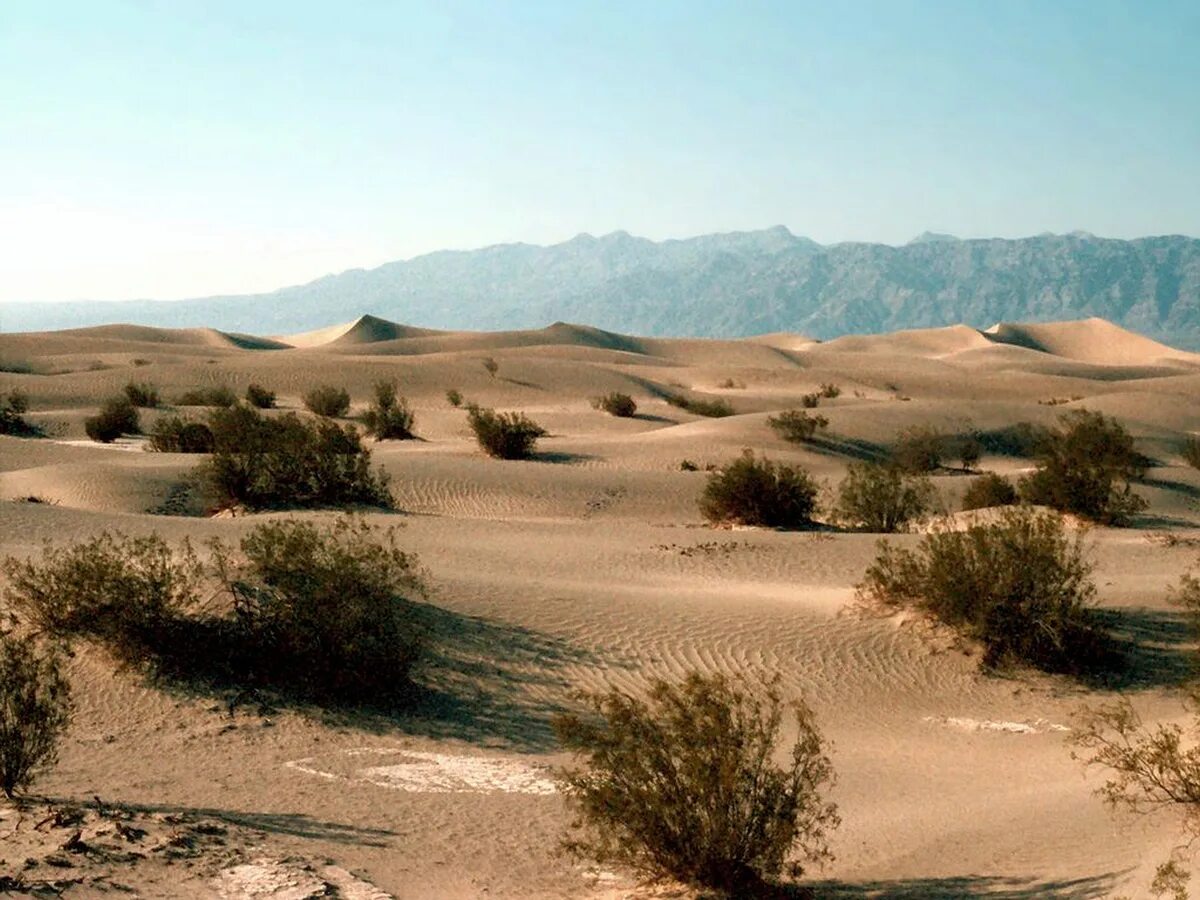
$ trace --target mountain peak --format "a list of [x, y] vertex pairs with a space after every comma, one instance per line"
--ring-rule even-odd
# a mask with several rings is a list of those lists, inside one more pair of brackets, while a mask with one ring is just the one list
[[939, 233], [927, 230], [922, 233], [908, 242], [911, 245], [931, 243], [951, 243], [960, 241], [959, 237], [946, 233]]

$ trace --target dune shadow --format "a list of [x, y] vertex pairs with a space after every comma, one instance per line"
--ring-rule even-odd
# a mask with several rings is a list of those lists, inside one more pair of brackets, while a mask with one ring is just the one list
[[1115, 690], [1138, 690], [1163, 687], [1176, 688], [1184, 686], [1195, 679], [1198, 674], [1196, 636], [1190, 617], [1183, 611], [1125, 607], [1116, 609], [1106, 608], [1094, 610], [1101, 625], [1115, 640], [1125, 665], [1119, 671], [1107, 674], [1102, 680], [1104, 686]]
[[636, 413], [628, 418], [642, 421], [660, 424], [672, 425], [679, 424], [676, 420], [664, 416], [646, 413]]
[[867, 462], [882, 462], [888, 459], [888, 450], [878, 445], [863, 440], [841, 437], [815, 436], [802, 443], [803, 447], [828, 456], [834, 456]]
[[[1053, 900], [1084, 900], [1110, 896], [1120, 873], [1105, 874], [1071, 879], [1041, 880], [1031, 878], [992, 876], [959, 876], [851, 882], [824, 881], [806, 884], [812, 896], [821, 900], [867, 900], [958, 900], [962, 898], [988, 898], [992, 900], [1034, 900], [1038, 898]], [[795, 897], [805, 896], [797, 890]]]
[[1179, 494], [1193, 500], [1200, 500], [1200, 487], [1186, 482], [1168, 479], [1145, 477], [1137, 483]]
[[498, 380], [504, 381], [514, 385], [542, 391], [547, 390], [540, 385], [530, 382], [514, 378], [501, 376]]
[[557, 464], [576, 464], [599, 458], [592, 454], [561, 451], [536, 451], [528, 458], [533, 461]]

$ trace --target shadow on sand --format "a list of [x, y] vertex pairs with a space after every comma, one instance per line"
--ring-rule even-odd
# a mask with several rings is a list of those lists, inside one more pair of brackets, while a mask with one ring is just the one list
[[[987, 898], [993, 900], [1084, 900], [1109, 896], [1121, 873], [1106, 874], [1073, 879], [1046, 881], [1029, 878], [990, 876], [961, 876], [853, 882], [819, 882], [806, 885], [813, 893], [807, 895], [823, 900], [867, 900], [957, 900], [961, 898]], [[798, 890], [794, 897], [807, 896]]]

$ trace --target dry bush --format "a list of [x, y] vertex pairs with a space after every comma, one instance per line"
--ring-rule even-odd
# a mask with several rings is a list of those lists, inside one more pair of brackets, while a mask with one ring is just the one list
[[681, 394], [666, 394], [665, 399], [670, 405], [684, 410], [693, 414], [708, 417], [726, 417], [734, 414], [734, 409], [727, 401], [721, 398], [710, 400], [701, 400], [691, 399]]
[[124, 434], [136, 434], [140, 432], [140, 420], [138, 410], [126, 396], [119, 396], [105, 401], [97, 415], [85, 419], [84, 423], [85, 431], [92, 440], [103, 443], [111, 443]]
[[940, 468], [947, 449], [947, 438], [936, 429], [928, 426], [918, 425], [904, 429], [899, 433], [891, 454], [892, 463], [907, 473], [920, 474], [934, 472]]
[[609, 393], [592, 399], [592, 407], [616, 417], [631, 417], [636, 414], [637, 404], [630, 395], [618, 392]]
[[276, 404], [276, 394], [259, 384], [255, 383], [251, 383], [247, 388], [245, 394], [246, 402], [255, 407], [261, 409], [267, 409], [274, 408]]
[[211, 430], [205, 423], [190, 421], [179, 416], [164, 416], [156, 421], [151, 429], [147, 446], [149, 450], [156, 452], [185, 453], [211, 453], [214, 446], [214, 438]]
[[490, 377], [495, 378], [498, 371], [499, 365], [495, 359], [490, 357], [488, 357], [482, 360], [482, 365], [488, 373]]
[[194, 389], [185, 392], [176, 399], [175, 404], [181, 406], [198, 406], [228, 408], [237, 404], [237, 396], [228, 386], [217, 386]]
[[710, 476], [699, 502], [700, 511], [705, 518], [714, 523], [728, 522], [745, 525], [796, 528], [810, 526], [817, 503], [818, 485], [805, 469], [755, 457], [752, 451], [746, 450], [740, 458]]
[[842, 391], [838, 385], [831, 383], [824, 383], [820, 385], [819, 393], [821, 398], [830, 399], [835, 399], [841, 395]]
[[[577, 766], [558, 773], [564, 793], [577, 815], [577, 835], [564, 843], [577, 856], [626, 866], [652, 878], [670, 878], [739, 896], [759, 895], [766, 881], [785, 874], [800, 876], [804, 865], [831, 859], [825, 836], [840, 823], [834, 806], [821, 795], [834, 776], [810, 710], [801, 702], [784, 704], [775, 685], [767, 685], [763, 697], [720, 676], [707, 677], [694, 673], [678, 684], [657, 680], [644, 700], [616, 691], [585, 696], [591, 716], [562, 715], [554, 722], [562, 745], [577, 756]], [[782, 768], [773, 763], [785, 712], [791, 712], [798, 735]]]
[[801, 406], [806, 409], [810, 409], [817, 408], [820, 404], [822, 396], [820, 392], [813, 392], [801, 396]]
[[292, 413], [268, 418], [250, 407], [237, 406], [211, 412], [208, 423], [213, 435], [213, 456], [201, 470], [218, 506], [244, 505], [253, 509], [332, 506], [359, 504], [391, 508], [393, 504], [386, 473], [371, 470], [369, 453], [357, 431], [350, 425], [341, 426], [328, 420], [304, 420]]
[[349, 411], [351, 399], [346, 389], [326, 385], [313, 388], [304, 395], [303, 402], [307, 409], [317, 415], [329, 418], [336, 418], [344, 416]]
[[996, 523], [973, 525], [959, 532], [942, 525], [924, 537], [915, 552], [898, 549], [882, 541], [878, 555], [857, 587], [859, 599], [877, 605], [918, 608], [982, 645], [986, 667], [1025, 663], [1046, 671], [1078, 674], [1103, 670], [1115, 662], [1114, 644], [1099, 625], [1092, 607], [1095, 592], [1082, 534], [1070, 538], [1059, 515], [1018, 508], [1006, 511]]
[[160, 396], [158, 390], [153, 384], [129, 382], [124, 388], [125, 395], [134, 406], [141, 408], [157, 408], [160, 404]]
[[463, 401], [463, 396], [458, 389], [451, 388], [447, 390], [445, 394], [447, 401], [451, 406], [456, 408], [460, 407]]
[[27, 421], [24, 417], [29, 408], [29, 401], [27, 395], [15, 389], [0, 397], [0, 435], [17, 436], [31, 436], [39, 433], [39, 429]]
[[1130, 517], [1146, 508], [1146, 501], [1132, 491], [1131, 481], [1144, 477], [1148, 465], [1146, 459], [1136, 451], [1132, 438], [1117, 421], [1097, 412], [1078, 410], [1062, 416], [1059, 428], [1042, 432], [1035, 452], [1039, 465], [1036, 471], [1022, 480], [1019, 487], [1022, 498], [1029, 502], [1076, 514], [1103, 524], [1126, 525]]
[[368, 433], [379, 440], [405, 440], [413, 438], [414, 415], [405, 398], [397, 394], [397, 381], [377, 381], [373, 387], [373, 399], [370, 407], [362, 414], [362, 421]]
[[780, 412], [777, 416], [768, 417], [767, 423], [779, 436], [785, 440], [796, 443], [804, 443], [812, 440], [818, 430], [822, 430], [828, 427], [829, 422], [827, 418], [821, 415], [811, 415], [801, 409], [791, 409]]
[[468, 422], [481, 448], [490, 456], [501, 459], [512, 460], [529, 459], [533, 454], [537, 439], [548, 434], [545, 430], [522, 413], [516, 412], [498, 413], [492, 409], [471, 405], [468, 409]]
[[1006, 478], [991, 471], [972, 480], [962, 499], [962, 510], [967, 511], [994, 507], [1015, 505], [1018, 501], [1018, 496], [1015, 486]]
[[61, 669], [58, 653], [41, 651], [28, 639], [0, 632], [0, 788], [11, 801], [16, 792], [28, 788], [38, 773], [56, 763], [58, 743], [69, 723], [71, 712], [69, 685]]
[[925, 515], [929, 511], [934, 499], [934, 489], [927, 478], [908, 474], [895, 466], [864, 462], [849, 464], [846, 478], [839, 484], [834, 513], [835, 519], [844, 525], [868, 532], [893, 533], [904, 529], [911, 522]]

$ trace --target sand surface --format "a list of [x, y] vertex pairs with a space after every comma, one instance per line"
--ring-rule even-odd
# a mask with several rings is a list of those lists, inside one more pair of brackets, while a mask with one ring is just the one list
[[[1139, 821], [1112, 816], [1092, 793], [1099, 780], [1071, 759], [1066, 734], [1080, 705], [1112, 696], [1044, 675], [982, 676], [973, 652], [912, 622], [868, 616], [853, 608], [853, 587], [874, 555], [876, 535], [706, 528], [695, 505], [707, 475], [679, 470], [682, 459], [719, 465], [751, 446], [836, 483], [854, 458], [912, 424], [993, 430], [1024, 420], [1050, 424], [1066, 409], [1095, 408], [1120, 418], [1156, 462], [1140, 491], [1152, 504], [1133, 529], [1093, 531], [1099, 602], [1145, 645], [1129, 696], [1148, 721], [1187, 721], [1179, 700], [1192, 649], [1165, 592], [1199, 556], [1200, 474], [1178, 458], [1180, 438], [1200, 431], [1200, 359], [1097, 321], [976, 330], [962, 327], [815, 343], [797, 334], [736, 341], [640, 339], [573, 325], [495, 334], [432, 332], [367, 318], [306, 335], [271, 339], [123, 326], [0, 337], [0, 361], [24, 363], [30, 374], [0, 373], [0, 390], [24, 389], [46, 439], [0, 438], [0, 554], [34, 554], [42, 541], [79, 539], [109, 528], [176, 539], [237, 538], [261, 517], [200, 518], [185, 485], [197, 458], [141, 452], [134, 439], [110, 449], [87, 442], [82, 419], [130, 380], [154, 382], [167, 399], [195, 386], [265, 384], [288, 410], [315, 384], [346, 385], [361, 410], [376, 379], [396, 377], [415, 410], [419, 441], [375, 445], [374, 459], [390, 472], [401, 512], [371, 518], [402, 527], [401, 542], [427, 570], [437, 659], [420, 676], [431, 700], [400, 719], [239, 706], [231, 717], [224, 697], [167, 694], [88, 647], [70, 662], [79, 709], [58, 765], [36, 788], [59, 805], [120, 804], [147, 834], [141, 860], [59, 850], [77, 827], [98, 846], [125, 846], [98, 810], [80, 827], [0, 822], [0, 874], [20, 870], [23, 858], [66, 853], [66, 896], [98, 896], [95, 872], [144, 896], [480, 898], [608, 898], [662, 895], [621, 871], [602, 871], [555, 854], [569, 817], [549, 773], [562, 762], [549, 722], [578, 689], [643, 688], [651, 678], [698, 671], [781, 677], [785, 690], [808, 700], [831, 747], [843, 824], [832, 839], [837, 860], [809, 877], [824, 897], [1139, 897], [1175, 841], [1178, 823], [1168, 815]], [[480, 455], [446, 389], [488, 406], [525, 411], [550, 431], [536, 461], [502, 463]], [[765, 420], [828, 381], [843, 393], [821, 405], [830, 433], [805, 449], [780, 441]], [[737, 415], [705, 420], [666, 404], [665, 394], [728, 399]], [[617, 420], [591, 409], [590, 397], [615, 389], [635, 396], [639, 416]], [[954, 509], [969, 477], [949, 470], [934, 478], [943, 500]], [[1013, 474], [1029, 467], [1028, 460], [986, 455], [980, 467]], [[153, 850], [186, 839], [195, 854]], [[484, 356], [500, 364], [494, 378], [482, 366]]]

